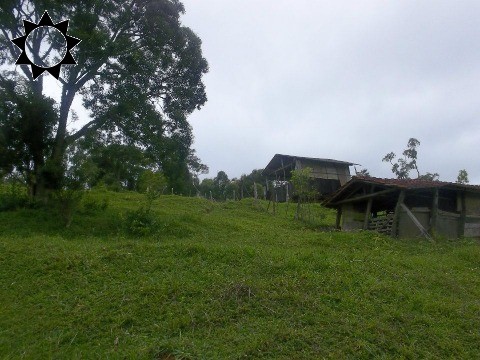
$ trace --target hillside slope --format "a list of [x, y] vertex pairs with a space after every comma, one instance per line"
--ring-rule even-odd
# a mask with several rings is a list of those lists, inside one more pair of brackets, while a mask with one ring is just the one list
[[[0, 357], [5, 358], [143, 358], [147, 359], [326, 358], [477, 358], [480, 354], [480, 246], [472, 241], [442, 241], [432, 244], [420, 240], [398, 241], [369, 232], [347, 233], [317, 231], [292, 220], [285, 208], [277, 209], [276, 217], [265, 211], [267, 204], [253, 205], [252, 200], [214, 204], [204, 199], [164, 196], [153, 203], [155, 222], [149, 235], [142, 237], [129, 236], [124, 227], [127, 211], [138, 209], [144, 201], [140, 194], [93, 192], [67, 230], [56, 214], [41, 209], [0, 212]], [[326, 210], [316, 209], [325, 225], [334, 220], [332, 214]], [[108, 199], [107, 210], [99, 210], [92, 204]]]

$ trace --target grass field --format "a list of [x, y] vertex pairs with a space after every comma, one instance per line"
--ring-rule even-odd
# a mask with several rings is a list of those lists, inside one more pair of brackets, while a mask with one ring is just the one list
[[[293, 221], [293, 206], [278, 208], [275, 216], [266, 211], [266, 203], [253, 204], [252, 199], [235, 202], [215, 203], [200, 199], [164, 195], [153, 202], [153, 219], [146, 236], [133, 236], [124, 225], [130, 211], [138, 209], [145, 200], [141, 194], [96, 191], [86, 195], [69, 228], [65, 228], [60, 216], [53, 210], [27, 209], [0, 212], [0, 357], [8, 359], [25, 358], [60, 358], [228, 359], [253, 358], [284, 359], [351, 358], [360, 359], [383, 358], [480, 358], [480, 246], [472, 240], [427, 242], [422, 240], [395, 240], [370, 232], [343, 233], [325, 230], [334, 220], [335, 213], [314, 206], [316, 226]], [[90, 205], [108, 200], [108, 207], [103, 210]]]

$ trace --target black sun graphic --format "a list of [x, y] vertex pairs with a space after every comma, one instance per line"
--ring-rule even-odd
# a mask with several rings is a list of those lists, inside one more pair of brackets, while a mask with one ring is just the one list
[[[25, 35], [11, 40], [16, 46], [22, 50], [22, 52], [15, 63], [17, 65], [22, 64], [31, 66], [32, 76], [35, 81], [43, 72], [47, 71], [58, 80], [60, 75], [61, 65], [73, 65], [77, 64], [70, 51], [72, 49], [82, 41], [80, 39], [67, 35], [69, 20], [65, 20], [54, 25], [47, 11], [45, 11], [38, 24], [36, 24], [27, 20], [23, 20], [23, 24], [25, 32]], [[36, 29], [43, 26], [44, 27], [51, 27], [56, 29], [61, 32], [66, 42], [66, 51], [61, 61], [50, 67], [44, 67], [36, 65], [28, 56], [25, 49], [27, 39], [30, 33]]]

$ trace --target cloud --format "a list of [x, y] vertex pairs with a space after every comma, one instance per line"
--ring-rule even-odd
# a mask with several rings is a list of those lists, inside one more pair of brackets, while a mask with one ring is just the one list
[[184, 2], [187, 12], [182, 21], [201, 37], [205, 56], [210, 64], [210, 72], [205, 78], [209, 100], [205, 107], [192, 115], [191, 120], [196, 138], [195, 146], [199, 155], [210, 167], [213, 175], [222, 169], [232, 177], [264, 166], [275, 153], [282, 153], [333, 158], [361, 163], [377, 176], [390, 176], [389, 167], [380, 160], [389, 151], [401, 152], [409, 137], [417, 137], [422, 143], [418, 153], [422, 171], [439, 172], [442, 180], [454, 180], [460, 168], [467, 168], [472, 180], [480, 181], [476, 148], [480, 138], [478, 125], [480, 85], [480, 48], [473, 43], [480, 37], [479, 17], [480, 3], [473, 1], [405, 1], [399, 2], [365, 1], [336, 2], [326, 1], [202, 1], [188, 0]]

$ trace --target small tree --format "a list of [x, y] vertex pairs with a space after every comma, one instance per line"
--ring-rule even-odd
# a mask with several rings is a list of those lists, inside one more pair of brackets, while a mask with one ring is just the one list
[[433, 173], [427, 172], [426, 174], [418, 176], [418, 179], [425, 180], [434, 181], [438, 181], [439, 179], [439, 174], [437, 173]]
[[420, 175], [417, 164], [417, 146], [421, 145], [418, 140], [414, 138], [410, 138], [407, 144], [407, 148], [403, 152], [403, 158], [399, 158], [394, 164], [393, 160], [396, 158], [396, 154], [393, 152], [386, 154], [382, 160], [384, 162], [389, 162], [392, 166], [392, 172], [396, 175], [398, 179], [409, 179], [409, 172], [412, 170], [416, 170], [419, 177]]
[[293, 186], [295, 195], [297, 196], [297, 207], [295, 215], [295, 219], [305, 220], [305, 215], [303, 209], [304, 205], [314, 198], [317, 193], [311, 186], [311, 176], [312, 169], [308, 167], [300, 170], [292, 170], [291, 182]]
[[167, 181], [163, 173], [159, 172], [154, 172], [150, 170], [146, 170], [140, 175], [138, 183], [138, 188], [139, 192], [144, 193], [150, 198], [155, 198], [162, 194], [167, 186]]
[[218, 199], [225, 200], [226, 198], [226, 191], [228, 184], [229, 186], [230, 181], [227, 174], [223, 171], [219, 171], [216, 176], [213, 180], [215, 193], [214, 194]]
[[439, 173], [432, 173], [428, 172], [422, 176], [420, 173], [417, 164], [417, 154], [418, 156], [417, 148], [420, 144], [420, 141], [414, 138], [410, 138], [407, 144], [407, 148], [402, 153], [403, 157], [397, 159], [395, 163], [396, 154], [393, 152], [386, 154], [382, 160], [384, 162], [389, 162], [392, 166], [392, 171], [398, 179], [410, 179], [410, 171], [414, 170], [417, 174], [417, 179], [436, 181], [439, 177]]
[[466, 170], [465, 169], [461, 169], [463, 170], [460, 170], [458, 176], [457, 175], [457, 180], [456, 182], [460, 184], [467, 184], [469, 183], [468, 174]]
[[359, 171], [356, 171], [356, 175], [358, 176], [365, 177], [369, 177], [371, 176], [368, 170], [369, 169], [363, 169]]

